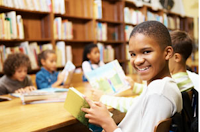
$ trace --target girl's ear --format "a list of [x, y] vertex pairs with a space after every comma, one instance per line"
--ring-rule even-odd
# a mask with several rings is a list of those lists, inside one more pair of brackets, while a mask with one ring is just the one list
[[89, 58], [89, 61], [91, 56], [89, 52], [87, 55], [88, 60]]
[[173, 56], [173, 50], [172, 46], [168, 46], [166, 47], [164, 53], [165, 51], [165, 59], [168, 60]]
[[44, 65], [45, 65], [45, 60], [43, 59], [41, 59], [41, 64]]

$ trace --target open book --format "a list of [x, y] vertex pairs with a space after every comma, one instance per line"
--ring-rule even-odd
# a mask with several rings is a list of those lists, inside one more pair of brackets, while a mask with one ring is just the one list
[[89, 119], [85, 118], [85, 112], [81, 111], [81, 109], [82, 107], [89, 108], [89, 105], [88, 104], [83, 97], [82, 93], [81, 93], [77, 90], [75, 88], [71, 87], [71, 89], [70, 87], [64, 104], [64, 108], [75, 117], [75, 118], [88, 127], [89, 123], [88, 124], [88, 120]]
[[39, 90], [35, 90], [28, 93], [21, 94], [17, 93], [12, 93], [11, 95], [16, 97], [20, 97], [21, 100], [23, 104], [31, 104], [42, 103], [59, 102], [63, 102], [65, 101], [68, 89], [64, 88], [44, 88], [46, 89]]
[[76, 67], [75, 66], [71, 61], [67, 61], [67, 62], [62, 72], [65, 76], [64, 78], [64, 82], [62, 82], [66, 85], [70, 85], [73, 74]]
[[100, 67], [96, 69], [89, 72], [85, 73], [86, 76], [93, 88], [96, 88], [103, 91], [106, 94], [116, 94], [125, 90], [129, 88], [131, 88], [130, 87], [129, 83], [125, 80], [125, 74], [118, 61], [116, 60], [113, 61], [108, 63], [103, 66]]

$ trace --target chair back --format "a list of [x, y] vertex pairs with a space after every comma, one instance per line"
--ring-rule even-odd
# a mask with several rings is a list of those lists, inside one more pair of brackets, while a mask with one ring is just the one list
[[169, 132], [172, 121], [172, 119], [171, 118], [167, 118], [167, 119], [160, 121], [156, 127], [155, 125], [154, 132]]

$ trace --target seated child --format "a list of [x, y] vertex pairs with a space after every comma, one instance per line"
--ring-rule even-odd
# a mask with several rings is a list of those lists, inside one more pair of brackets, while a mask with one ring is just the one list
[[42, 51], [38, 56], [38, 60], [39, 66], [42, 66], [40, 71], [36, 74], [36, 80], [37, 88], [40, 89], [51, 87], [57, 87], [63, 84], [64, 78], [64, 74], [60, 73], [56, 71], [57, 67], [57, 62], [56, 53], [52, 50], [44, 50], [46, 51]]
[[[190, 37], [186, 32], [182, 31], [172, 31], [170, 34], [172, 42], [173, 52], [173, 56], [170, 58], [169, 63], [169, 69], [173, 78], [177, 84], [181, 92], [185, 91], [189, 91], [192, 88], [198, 89], [198, 87], [193, 84], [193, 82], [194, 80], [198, 80], [198, 74], [186, 70], [186, 64], [187, 58], [191, 55], [192, 51], [192, 41]], [[99, 100], [103, 103], [107, 105], [117, 109], [121, 111], [122, 112], [127, 112], [127, 110], [132, 103], [134, 102], [132, 99], [120, 97], [115, 97], [104, 95], [100, 92], [96, 90], [93, 93], [94, 98], [95, 100]], [[133, 92], [139, 94], [142, 92], [145, 85], [134, 82], [133, 81], [134, 86], [133, 87]], [[196, 81], [197, 86], [198, 84], [200, 82]], [[191, 75], [196, 77], [191, 78]], [[133, 80], [129, 80], [130, 83]]]
[[[100, 53], [98, 48], [97, 45], [92, 43], [93, 44], [86, 45], [84, 49], [83, 56], [83, 61], [82, 65], [83, 73], [85, 73], [95, 69], [105, 64], [101, 61], [100, 60]], [[83, 77], [84, 78], [82, 78], [84, 82], [88, 81], [86, 77], [85, 76], [84, 74]]]
[[3, 67], [4, 76], [0, 78], [0, 95], [12, 93], [22, 93], [29, 92], [33, 90], [35, 90], [37, 89], [33, 86], [31, 78], [27, 75], [27, 73], [31, 66], [30, 61], [27, 55], [20, 53], [16, 53], [12, 54], [9, 54], [7, 58], [4, 62]]
[[[191, 72], [186, 69], [186, 62], [189, 56], [191, 55], [193, 47], [192, 39], [190, 37], [186, 32], [182, 31], [174, 31], [170, 33], [170, 34], [172, 41], [172, 46], [174, 50], [174, 54], [173, 55], [169, 62], [169, 66], [172, 77], [176, 81], [178, 86], [181, 91], [188, 91], [192, 88], [198, 89], [199, 83], [199, 81], [195, 81], [193, 80], [197, 80], [197, 74]], [[196, 77], [193, 77], [193, 73], [194, 75]]]
[[[90, 106], [90, 108], [82, 108], [82, 112], [83, 111], [87, 113], [84, 117], [89, 118], [89, 122], [100, 126], [107, 132], [123, 132], [144, 132], [148, 131], [153, 132], [155, 127], [158, 123], [160, 121], [170, 117], [176, 113], [182, 111], [182, 99], [180, 91], [175, 82], [171, 77], [168, 66], [168, 62], [173, 53], [173, 49], [171, 46], [171, 39], [168, 30], [162, 23], [155, 21], [148, 21], [141, 23], [134, 28], [130, 36], [129, 45], [129, 52], [131, 56], [130, 60], [132, 65], [137, 71], [142, 80], [147, 80], [147, 87], [143, 90], [142, 94], [134, 99], [134, 102], [129, 108], [126, 115], [119, 125], [117, 126], [114, 121], [111, 117], [105, 105], [99, 102], [94, 102], [85, 97], [86, 100]], [[155, 107], [155, 103], [157, 107]]]

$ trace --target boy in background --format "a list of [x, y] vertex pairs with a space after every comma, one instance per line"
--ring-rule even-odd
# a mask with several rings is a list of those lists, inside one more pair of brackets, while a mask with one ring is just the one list
[[23, 93], [28, 92], [34, 90], [36, 90], [37, 89], [33, 86], [31, 78], [27, 75], [27, 73], [31, 66], [30, 61], [27, 55], [20, 53], [9, 54], [8, 56], [4, 63], [3, 67], [3, 71], [5, 75], [0, 79], [0, 95], [12, 93]]
[[[176, 81], [178, 86], [181, 91], [188, 91], [194, 88], [198, 91], [199, 82], [198, 81], [198, 74], [194, 73], [191, 72], [186, 69], [186, 62], [189, 56], [191, 55], [193, 47], [192, 43], [192, 39], [190, 37], [186, 32], [182, 31], [174, 31], [170, 33], [170, 34], [172, 41], [172, 46], [174, 50], [174, 53], [172, 57], [169, 62], [169, 66], [172, 77]], [[194, 77], [195, 76], [197, 77]]]

